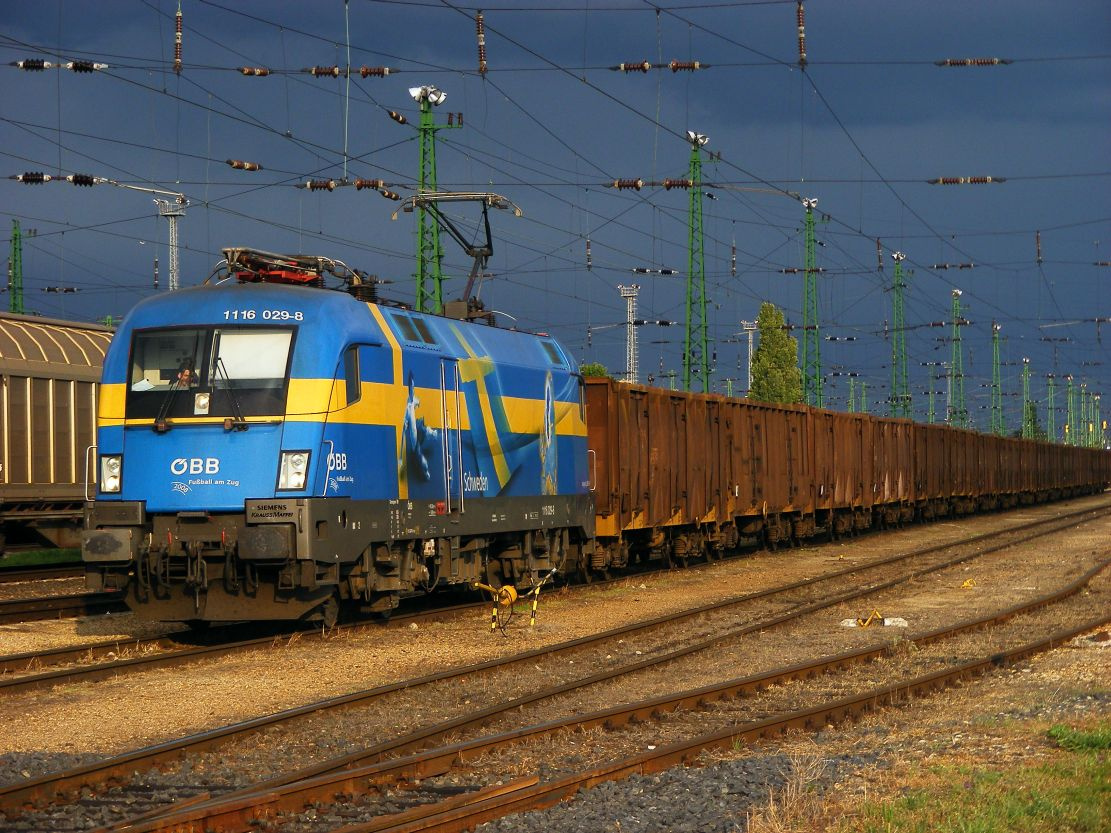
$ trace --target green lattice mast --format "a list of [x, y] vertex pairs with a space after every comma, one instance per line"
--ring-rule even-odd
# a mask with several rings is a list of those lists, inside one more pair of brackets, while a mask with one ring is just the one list
[[803, 312], [803, 340], [801, 356], [802, 373], [805, 404], [816, 407], [823, 407], [823, 381], [821, 364], [817, 282], [818, 274], [821, 270], [816, 265], [814, 218], [813, 210], [817, 205], [817, 199], [805, 197], [802, 201], [805, 208], [805, 256]]
[[1104, 429], [1101, 415], [1101, 409], [1100, 404], [1101, 398], [1099, 394], [1094, 394], [1092, 402], [1092, 413], [1094, 430], [1093, 439], [1093, 446], [1099, 448], [1105, 448], [1105, 443]]
[[1054, 374], [1047, 374], [1047, 437], [1050, 442], [1058, 442], [1057, 437], [1055, 415], [1055, 378]]
[[1071, 374], [1066, 377], [1067, 424], [1066, 422], [1064, 440], [1067, 445], [1077, 445], [1075, 388], [1074, 388], [1072, 375]]
[[1026, 439], [1034, 439], [1036, 432], [1036, 417], [1035, 406], [1030, 397], [1030, 373], [1029, 358], [1024, 357], [1022, 381], [1023, 387], [1023, 402], [1022, 437]]
[[1089, 415], [1089, 411], [1090, 397], [1086, 388], [1086, 383], [1080, 383], [1079, 398], [1079, 419], [1077, 435], [1077, 444], [1084, 447], [1089, 447], [1091, 444], [1091, 423]]
[[947, 420], [949, 424], [964, 428], [969, 428], [969, 420], [965, 397], [963, 366], [963, 354], [960, 328], [964, 323], [961, 313], [960, 299], [962, 292], [958, 289], [952, 289], [952, 322], [950, 376], [950, 387], [951, 395]]
[[992, 376], [991, 399], [991, 433], [1001, 437], [1005, 434], [1004, 417], [1002, 403], [1000, 350], [1000, 325], [993, 320], [992, 325]]
[[[417, 310], [439, 313], [443, 311], [443, 294], [442, 251], [439, 226], [429, 210], [418, 199], [416, 203], [418, 234], [417, 249], [416, 298]], [[408, 90], [420, 106], [420, 121], [418, 130], [420, 148], [419, 155], [420, 173], [417, 197], [437, 192], [436, 135], [440, 129], [462, 127], [462, 113], [456, 124], [450, 113], [447, 125], [436, 124], [432, 108], [446, 101], [446, 94], [434, 87], [428, 85]]]
[[19, 220], [13, 218], [10, 251], [8, 283], [9, 297], [9, 312], [21, 314], [25, 312], [24, 306], [22, 258], [22, 238]]
[[903, 269], [904, 253], [898, 251], [891, 253], [895, 264], [892, 290], [893, 312], [891, 386], [891, 393], [889, 415], [893, 417], [911, 418], [911, 397], [909, 385], [905, 336], [905, 314], [903, 290], [907, 287]]
[[706, 136], [687, 130], [687, 138], [691, 145], [689, 179], [691, 184], [689, 206], [689, 248], [686, 303], [686, 328], [684, 340], [683, 373], [684, 388], [689, 391], [693, 389], [691, 385], [698, 381], [702, 392], [710, 392], [710, 380], [708, 330], [706, 311], [703, 226], [702, 221], [702, 198], [701, 149], [708, 141]]

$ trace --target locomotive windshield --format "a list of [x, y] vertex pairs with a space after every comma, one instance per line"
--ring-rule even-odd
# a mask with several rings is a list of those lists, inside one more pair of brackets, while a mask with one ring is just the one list
[[126, 404], [126, 418], [138, 418], [208, 416], [217, 417], [272, 416], [284, 414], [293, 328], [196, 327], [138, 331], [134, 336], [131, 353], [131, 367]]

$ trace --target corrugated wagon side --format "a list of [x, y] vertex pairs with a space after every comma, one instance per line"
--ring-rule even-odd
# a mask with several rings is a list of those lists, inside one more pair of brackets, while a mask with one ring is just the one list
[[42, 538], [61, 546], [78, 546], [83, 503], [86, 498], [86, 477], [93, 477], [86, 464], [87, 450], [95, 444], [97, 393], [104, 356], [113, 333], [109, 328], [22, 315], [4, 314], [0, 316], [0, 522], [5, 538], [35, 540]]

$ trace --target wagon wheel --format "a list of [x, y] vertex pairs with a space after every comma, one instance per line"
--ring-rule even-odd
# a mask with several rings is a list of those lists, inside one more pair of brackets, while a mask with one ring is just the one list
[[578, 575], [583, 584], [591, 584], [597, 581], [604, 581], [609, 580], [610, 576], [608, 570], [604, 569], [600, 570], [595, 570], [591, 568], [589, 564], [584, 562], [579, 566]]

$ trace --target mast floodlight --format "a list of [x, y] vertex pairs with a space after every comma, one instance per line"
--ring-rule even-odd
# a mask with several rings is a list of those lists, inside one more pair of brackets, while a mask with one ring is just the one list
[[409, 88], [408, 92], [413, 99], [419, 103], [426, 100], [432, 105], [437, 106], [443, 103], [446, 99], [446, 93], [431, 85], [423, 85], [425, 86]]

